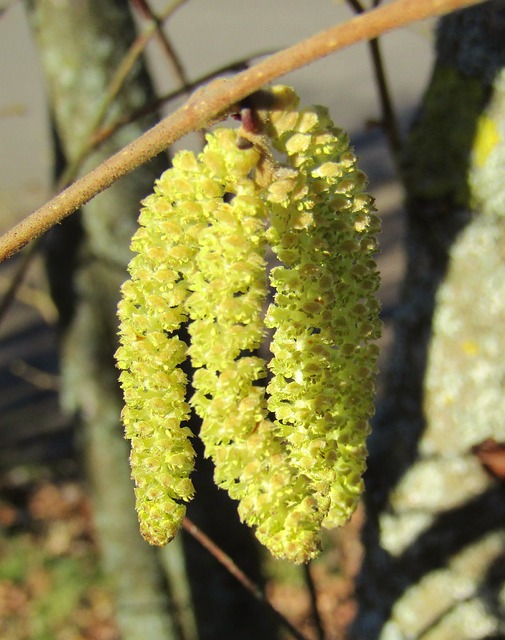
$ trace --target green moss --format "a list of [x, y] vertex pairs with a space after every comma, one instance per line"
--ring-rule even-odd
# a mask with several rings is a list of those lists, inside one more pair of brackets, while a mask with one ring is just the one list
[[476, 133], [478, 117], [484, 107], [487, 96], [487, 89], [480, 79], [464, 76], [453, 68], [439, 65], [435, 69], [423, 103], [423, 109], [412, 129], [407, 142], [403, 165], [403, 178], [410, 197], [424, 199], [444, 199], [463, 207], [469, 203], [468, 171], [471, 153]]

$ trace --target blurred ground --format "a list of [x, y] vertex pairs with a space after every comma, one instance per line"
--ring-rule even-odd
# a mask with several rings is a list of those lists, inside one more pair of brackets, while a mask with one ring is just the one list
[[[88, 499], [80, 484], [76, 484], [78, 470], [71, 419], [59, 412], [57, 396], [58, 372], [55, 313], [47, 293], [41, 261], [36, 259], [7, 314], [0, 321], [0, 524], [6, 532], [22, 533], [23, 544], [48, 547], [48, 553], [22, 583], [1, 569], [13, 550], [0, 535], [0, 636], [20, 640], [31, 635], [5, 635], [12, 616], [33, 615], [33, 602], [55, 578], [44, 574], [48, 564], [54, 567], [62, 556], [79, 559], [81, 552], [89, 559], [95, 552]], [[379, 117], [375, 88], [365, 44], [330, 57], [282, 80], [296, 87], [304, 103], [327, 104], [336, 123], [350, 132], [384, 223], [379, 264], [384, 279], [381, 291], [386, 328], [382, 342], [384, 365], [391, 336], [390, 326], [403, 267], [401, 191], [382, 131], [367, 124]], [[21, 3], [16, 3], [0, 17], [0, 231], [6, 230], [49, 197], [51, 177], [51, 157], [42, 79]], [[222, 0], [190, 0], [175, 14], [168, 31], [191, 79], [233, 60], [285, 46], [352, 15], [343, 3], [330, 0], [257, 0], [253, 3]], [[426, 83], [432, 58], [429, 28], [422, 26], [385, 36], [383, 43], [385, 62], [403, 131], [406, 127]], [[353, 529], [360, 525], [358, 516], [348, 533], [338, 534], [337, 553], [330, 563], [316, 565], [315, 572], [321, 607], [329, 627], [328, 640], [337, 640], [353, 613], [352, 578], [360, 562]], [[106, 597], [97, 585], [91, 595], [79, 595], [76, 606], [77, 619], [83, 602], [93, 609], [95, 596], [101, 613], [85, 614], [100, 621], [90, 631], [70, 617], [78, 635], [61, 635], [61, 640], [67, 637], [112, 640], [115, 636]], [[268, 590], [282, 611], [308, 630], [306, 592], [302, 586], [284, 586], [273, 581]], [[156, 46], [150, 48], [151, 61], [161, 92], [175, 87]], [[20, 257], [0, 266], [0, 293], [6, 290]], [[66, 531], [67, 546], [52, 556], [54, 530]], [[341, 571], [343, 560], [349, 564], [346, 578]]]

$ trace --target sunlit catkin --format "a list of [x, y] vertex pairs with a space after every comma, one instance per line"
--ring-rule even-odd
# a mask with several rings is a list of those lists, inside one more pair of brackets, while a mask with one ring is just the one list
[[379, 225], [370, 196], [363, 192], [367, 180], [358, 168], [346, 134], [334, 127], [325, 108], [319, 107], [297, 110], [297, 97], [288, 87], [275, 88], [284, 109], [271, 111], [268, 132], [276, 149], [287, 156], [287, 168], [278, 171], [268, 188], [266, 197], [270, 214], [269, 242], [280, 262], [271, 272], [271, 282], [276, 292], [274, 300], [267, 313], [266, 324], [275, 330], [271, 346], [273, 357], [269, 365], [274, 375], [268, 387], [269, 409], [275, 413], [277, 434], [287, 441], [292, 462], [313, 484], [313, 495], [326, 513], [324, 525], [330, 527], [344, 524], [355, 509], [363, 489], [362, 478], [366, 462], [366, 438], [373, 409], [374, 380], [378, 350], [374, 342], [380, 335], [379, 304], [375, 295], [379, 285], [379, 276], [373, 259]]
[[187, 357], [187, 345], [176, 334], [187, 317], [185, 305], [188, 294], [186, 279], [192, 270], [198, 246], [197, 240], [204, 218], [199, 200], [202, 193], [212, 192], [213, 186], [196, 172], [197, 165], [193, 154], [184, 151], [174, 159], [174, 166], [163, 174], [156, 184], [155, 192], [144, 201], [139, 221], [141, 226], [133, 238], [131, 248], [137, 254], [129, 264], [130, 279], [124, 283], [118, 310], [120, 321], [120, 346], [116, 354], [125, 401], [122, 417], [126, 436], [131, 442], [130, 464], [135, 485], [136, 503], [142, 535], [151, 543], [161, 545], [170, 541], [181, 525], [185, 512], [184, 503], [192, 498], [194, 491], [190, 475], [194, 466], [194, 451], [189, 439], [191, 434], [184, 422], [189, 417], [189, 405], [185, 402], [186, 376], [179, 366]]
[[319, 551], [319, 532], [323, 515], [310, 496], [311, 487], [307, 477], [300, 475], [292, 465], [282, 440], [276, 436], [269, 417], [265, 391], [267, 370], [266, 361], [256, 352], [265, 339], [266, 330], [262, 315], [267, 294], [266, 229], [268, 215], [262, 191], [250, 175], [260, 159], [257, 149], [238, 149], [239, 134], [235, 131], [220, 129], [207, 138], [207, 145], [199, 159], [201, 171], [213, 179], [219, 187], [219, 196], [203, 203], [207, 225], [199, 234], [199, 248], [194, 269], [186, 280], [191, 294], [186, 302], [190, 317], [191, 344], [189, 351], [195, 371], [193, 378], [194, 394], [190, 402], [202, 419], [200, 436], [205, 446], [205, 454], [214, 460], [216, 484], [228, 490], [231, 497], [239, 501], [238, 508], [242, 520], [255, 527], [258, 538], [277, 556], [301, 562], [313, 557]]
[[[121, 345], [117, 353], [126, 405], [122, 416], [132, 445], [131, 461], [142, 533], [150, 541], [161, 545], [173, 537], [185, 512], [184, 503], [192, 497], [191, 473], [194, 454], [186, 424], [190, 404], [202, 422], [199, 435], [215, 467], [215, 482], [237, 500], [240, 518], [255, 529], [257, 537], [277, 557], [305, 563], [319, 552], [321, 528], [343, 525], [353, 513], [362, 491], [378, 349], [375, 342], [380, 333], [379, 306], [376, 297], [379, 279], [374, 259], [379, 223], [346, 135], [334, 127], [325, 109], [316, 107], [299, 110], [297, 95], [289, 87], [274, 87], [269, 101], [272, 111], [257, 111], [240, 130], [218, 129], [209, 135], [202, 154], [182, 152], [174, 157], [174, 167], [160, 177], [154, 195], [146, 199], [132, 248], [137, 254], [130, 266], [131, 279], [125, 283], [119, 308]], [[190, 356], [194, 394], [186, 404], [185, 377], [179, 365]], [[189, 344], [176, 335], [182, 323], [188, 323]], [[266, 259], [272, 249], [276, 263], [271, 268]]]

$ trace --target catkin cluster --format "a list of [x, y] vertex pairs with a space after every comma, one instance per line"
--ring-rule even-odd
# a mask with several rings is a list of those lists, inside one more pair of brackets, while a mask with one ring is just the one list
[[[303, 563], [318, 554], [321, 528], [344, 524], [352, 513], [361, 494], [369, 420], [373, 410], [373, 389], [380, 324], [376, 291], [380, 282], [373, 257], [379, 228], [371, 197], [364, 193], [365, 177], [358, 169], [346, 135], [334, 127], [325, 109], [317, 107], [299, 110], [297, 95], [286, 86], [272, 89], [274, 109], [254, 114], [262, 130], [260, 135], [222, 128], [207, 136], [207, 145], [198, 157], [189, 152], [179, 153], [143, 205], [139, 228], [132, 242], [131, 278], [123, 286], [120, 306], [120, 345], [117, 354], [125, 400], [123, 415], [127, 438], [131, 439], [131, 464], [142, 534], [151, 542], [162, 545], [172, 538], [180, 525], [193, 491], [190, 476], [195, 458], [187, 422], [191, 406], [202, 420], [199, 436], [215, 466], [215, 481], [237, 501], [241, 519], [255, 528], [257, 537], [276, 556]], [[193, 397], [186, 398], [186, 376], [180, 366], [188, 356], [192, 370]], [[285, 161], [273, 161], [267, 146], [271, 144]], [[269, 248], [275, 256], [275, 266], [270, 269], [266, 259]]]

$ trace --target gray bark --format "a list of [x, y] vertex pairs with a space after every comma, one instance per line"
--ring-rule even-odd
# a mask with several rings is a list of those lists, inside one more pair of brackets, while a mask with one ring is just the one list
[[364, 534], [366, 555], [358, 587], [359, 613], [350, 635], [355, 640], [393, 640], [408, 639], [438, 640], [499, 638], [505, 635], [504, 605], [505, 567], [505, 488], [502, 480], [483, 463], [490, 461], [481, 453], [491, 443], [499, 458], [501, 444], [505, 442], [505, 331], [505, 143], [505, 2], [497, 0], [445, 17], [439, 26], [436, 63], [433, 75], [405, 149], [403, 166], [407, 197], [408, 235], [408, 268], [397, 319], [395, 346], [385, 397], [376, 420], [367, 477], [367, 523]]
[[[125, 267], [130, 258], [129, 243], [135, 228], [140, 200], [146, 195], [165, 163], [159, 160], [144, 167], [96, 198], [82, 209], [80, 234], [75, 219], [61, 227], [48, 239], [53, 275], [59, 270], [58, 278], [53, 277], [53, 287], [66, 302], [64, 317], [67, 326], [62, 336], [61, 376], [63, 385], [62, 398], [67, 409], [79, 413], [82, 425], [82, 446], [93, 494], [97, 528], [104, 566], [109, 581], [116, 593], [118, 622], [123, 640], [175, 638], [163, 576], [155, 551], [140, 538], [128, 465], [128, 449], [119, 419], [122, 403], [113, 356], [117, 330], [116, 307], [120, 285], [126, 276]], [[102, 102], [111, 75], [135, 37], [134, 26], [125, 1], [117, 0], [96, 3], [89, 0], [62, 2], [55, 0], [32, 0], [28, 5], [46, 77], [49, 103], [65, 159], [73, 160], [86, 140], [96, 112]], [[145, 70], [139, 63], [130, 80], [112, 106], [108, 119], [128, 114], [153, 98]], [[139, 135], [152, 123], [152, 119], [131, 124], [90, 155], [80, 171], [85, 172]]]

